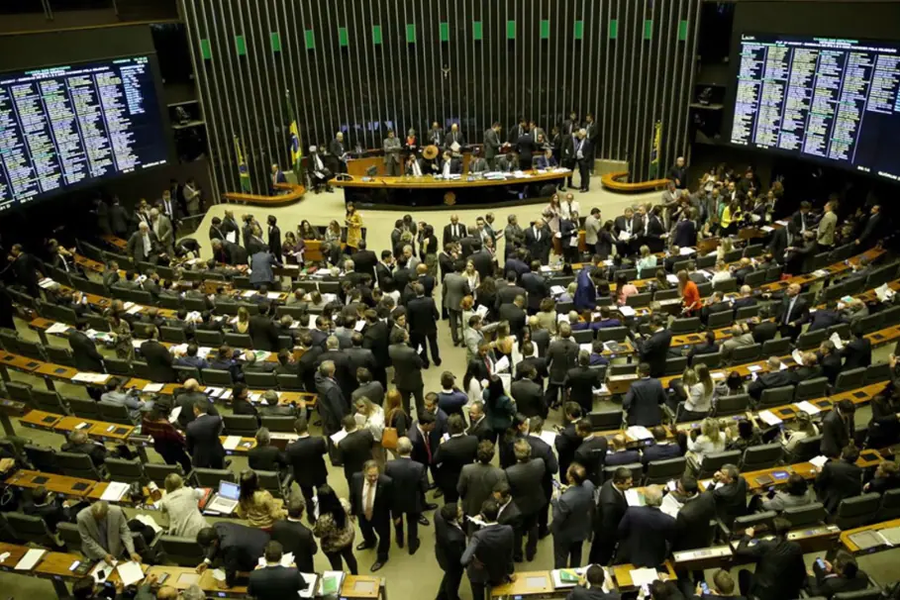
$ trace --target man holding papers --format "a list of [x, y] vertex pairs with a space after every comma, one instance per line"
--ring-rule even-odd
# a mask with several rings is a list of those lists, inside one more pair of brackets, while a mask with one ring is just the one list
[[307, 588], [308, 584], [295, 566], [286, 566], [282, 564], [283, 551], [282, 545], [276, 541], [270, 541], [265, 547], [264, 559], [265, 563], [257, 567], [250, 575], [247, 593], [258, 600], [280, 600], [284, 598], [293, 597]]
[[141, 562], [141, 557], [136, 553], [132, 536], [127, 524], [127, 518], [123, 510], [117, 506], [111, 506], [105, 501], [99, 501], [80, 511], [77, 516], [77, 525], [82, 543], [82, 551], [86, 557], [95, 560], [103, 560], [111, 565], [113, 561], [126, 556], [131, 560], [137, 562]]

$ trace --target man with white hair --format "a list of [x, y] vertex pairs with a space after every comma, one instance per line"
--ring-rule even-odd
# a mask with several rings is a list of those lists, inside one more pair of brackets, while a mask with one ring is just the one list
[[129, 256], [131, 256], [135, 263], [142, 262], [149, 262], [153, 263], [157, 262], [160, 248], [160, 241], [156, 233], [150, 229], [149, 225], [145, 222], [141, 221], [138, 226], [138, 230], [132, 234], [127, 243], [127, 251]]
[[582, 128], [578, 132], [574, 144], [575, 158], [577, 163], [580, 176], [580, 183], [579, 191], [583, 193], [589, 191], [591, 163], [591, 142], [586, 138], [587, 130]]
[[344, 139], [343, 133], [339, 131], [336, 134], [334, 139], [329, 143], [328, 152], [332, 155], [334, 163], [334, 167], [333, 171], [337, 173], [347, 173], [346, 163], [348, 155]]
[[118, 559], [126, 557], [136, 562], [140, 562], [141, 558], [136, 552], [131, 532], [127, 524], [127, 518], [121, 507], [109, 505], [107, 501], [98, 501], [83, 509], [77, 515], [77, 524], [82, 543], [82, 551], [86, 557], [95, 560], [103, 559], [109, 564]]
[[662, 491], [658, 486], [647, 486], [643, 493], [646, 506], [629, 507], [618, 526], [619, 552], [616, 562], [629, 562], [638, 567], [647, 567], [654, 568], [662, 564], [668, 554], [668, 549], [674, 539], [675, 531], [675, 519], [661, 511]]
[[174, 230], [172, 222], [169, 217], [162, 213], [156, 208], [150, 210], [150, 216], [152, 229], [158, 238], [160, 244], [170, 255], [174, 255]]
[[327, 183], [333, 176], [332, 171], [326, 167], [325, 163], [322, 158], [316, 145], [309, 146], [309, 155], [307, 158], [307, 169], [315, 192], [319, 193], [320, 188], [324, 185], [327, 192], [333, 192], [333, 188]]

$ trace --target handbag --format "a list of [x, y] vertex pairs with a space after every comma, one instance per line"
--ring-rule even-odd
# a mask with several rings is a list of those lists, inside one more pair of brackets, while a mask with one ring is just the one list
[[383, 448], [393, 450], [397, 448], [398, 440], [399, 438], [397, 429], [393, 427], [384, 427], [381, 443]]

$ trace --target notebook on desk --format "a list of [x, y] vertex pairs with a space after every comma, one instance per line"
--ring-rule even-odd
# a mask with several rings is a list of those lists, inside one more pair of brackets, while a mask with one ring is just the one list
[[863, 531], [849, 535], [849, 539], [855, 543], [859, 548], [860, 550], [864, 550], [885, 545], [886, 539], [874, 531]]
[[889, 542], [893, 546], [900, 545], [900, 527], [894, 527], [892, 528], [884, 529], [879, 532], [883, 538]]

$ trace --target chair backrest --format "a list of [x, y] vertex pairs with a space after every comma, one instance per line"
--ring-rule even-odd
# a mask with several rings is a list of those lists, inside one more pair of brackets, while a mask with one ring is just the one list
[[827, 377], [820, 377], [800, 382], [795, 389], [795, 400], [800, 401], [823, 397], [827, 395], [827, 391], [828, 381]]
[[199, 345], [212, 347], [216, 348], [222, 345], [224, 341], [224, 335], [221, 331], [196, 329], [195, 332], [195, 339]]
[[[103, 359], [108, 374], [131, 376], [133, 373], [131, 366], [127, 360], [113, 357], [107, 357]], [[145, 366], [146, 366], [146, 363], [141, 363]]]
[[57, 533], [70, 552], [76, 552], [81, 553], [82, 545], [81, 535], [79, 531], [78, 527], [75, 523], [63, 522], [59, 522], [57, 525]]
[[643, 475], [643, 464], [639, 462], [637, 463], [632, 463], [620, 465], [606, 466], [602, 469], [602, 474], [603, 482], [612, 479], [616, 471], [620, 468], [630, 469], [633, 481], [639, 481]]
[[252, 389], [274, 389], [277, 385], [277, 380], [274, 373], [270, 372], [244, 372], [245, 383]]
[[783, 356], [790, 353], [792, 347], [790, 338], [782, 338], [778, 339], [768, 340], [762, 345], [762, 355], [767, 357], [776, 356]]
[[832, 597], [832, 600], [878, 600], [883, 597], [881, 588], [877, 586], [866, 589], [856, 591], [835, 593]]
[[865, 379], [866, 371], [866, 367], [860, 367], [840, 372], [837, 378], [834, 387], [833, 393], [838, 393], [854, 389], [863, 385]]
[[697, 269], [704, 269], [712, 267], [716, 264], [717, 258], [717, 254], [708, 254], [701, 257], [696, 257], [695, 262]]
[[611, 341], [624, 342], [627, 336], [628, 328], [624, 327], [611, 327], [609, 328], [602, 328], [598, 330], [597, 336], [600, 341]]
[[629, 296], [626, 299], [626, 305], [632, 307], [644, 307], [649, 305], [652, 299], [653, 293], [651, 292], [643, 292], [645, 293], [640, 293]]
[[593, 340], [594, 334], [593, 330], [589, 329], [583, 330], [577, 330], [572, 332], [572, 338], [575, 343], [580, 344], [590, 344]]
[[675, 299], [679, 297], [679, 292], [677, 288], [672, 288], [664, 290], [657, 290], [654, 295], [654, 300], [657, 301], [671, 300]]
[[261, 488], [270, 492], [275, 498], [283, 498], [285, 494], [285, 490], [280, 475], [277, 471], [261, 471], [257, 470], [258, 482]]
[[779, 265], [768, 268], [766, 272], [766, 280], [769, 282], [774, 282], [778, 280], [781, 276], [783, 272], [783, 267]]
[[791, 522], [793, 528], [806, 527], [824, 522], [827, 518], [827, 515], [824, 504], [817, 502], [801, 506], [788, 507], [783, 510], [782, 516]]
[[745, 449], [742, 462], [740, 468], [743, 472], [768, 468], [775, 466], [782, 460], [783, 450], [781, 443], [774, 443], [751, 446]]
[[859, 320], [859, 325], [864, 333], [871, 333], [883, 327], [884, 317], [882, 313], [876, 313], [868, 316], [864, 317]]
[[89, 455], [85, 454], [60, 451], [56, 453], [56, 461], [61, 471], [69, 476], [97, 480], [101, 479], [100, 473], [95, 467]]
[[178, 464], [172, 465], [161, 463], [149, 463], [143, 464], [143, 470], [145, 475], [149, 481], [152, 481], [163, 488], [166, 477], [170, 474], [175, 473], [183, 475], [181, 467]]
[[745, 530], [751, 527], [760, 531], [766, 531], [770, 532], [774, 530], [773, 522], [777, 515], [776, 511], [765, 511], [737, 517], [736, 516], [730, 529], [730, 534], [732, 539], [743, 536]]
[[720, 367], [722, 363], [722, 356], [720, 351], [718, 352], [695, 355], [692, 360], [692, 365], [704, 364], [711, 369], [715, 369]]
[[883, 322], [885, 327], [889, 327], [897, 324], [900, 320], [900, 306], [894, 306], [883, 311], [882, 310]]
[[682, 476], [686, 468], [686, 459], [682, 457], [649, 462], [647, 466], [647, 472], [644, 481], [644, 485], [663, 484], [671, 480], [679, 478]]
[[750, 258], [754, 258], [763, 254], [765, 249], [765, 246], [761, 244], [754, 245], [749, 245], [743, 249], [743, 257]]
[[32, 392], [33, 388], [31, 384], [17, 382], [15, 381], [8, 381], [3, 384], [10, 399], [25, 403], [30, 406], [34, 406]]
[[74, 366], [74, 363], [71, 351], [67, 348], [49, 345], [45, 347], [46, 354], [49, 360], [55, 363], [67, 366]]
[[744, 284], [755, 288], [760, 286], [765, 283], [766, 279], [766, 270], [757, 270], [749, 273], [745, 276], [744, 280]]
[[558, 302], [556, 305], [556, 310], [558, 314], [566, 314], [574, 310], [574, 302]]
[[874, 522], [878, 522], [895, 519], [900, 517], [900, 488], [894, 488], [883, 493], [880, 506]]
[[873, 364], [866, 368], [865, 381], [866, 385], [884, 381], [888, 381], [891, 377], [891, 371], [890, 364], [885, 362]]
[[196, 538], [189, 538], [165, 535], [159, 537], [159, 543], [161, 548], [165, 554], [167, 560], [183, 567], [188, 567], [195, 566], [204, 560], [205, 555], [203, 548], [197, 543]]
[[620, 410], [608, 410], [588, 413], [587, 417], [591, 424], [592, 430], [599, 431], [618, 429], [622, 428], [624, 411]]
[[256, 417], [252, 415], [223, 415], [224, 427], [227, 435], [254, 436], [259, 426]]
[[758, 316], [759, 312], [759, 305], [752, 305], [748, 306], [739, 307], [735, 314], [735, 320], [740, 321], [752, 318]]
[[626, 375], [634, 375], [638, 366], [633, 363], [625, 363], [623, 364], [610, 364], [608, 368], [608, 372], [609, 376]]
[[810, 332], [806, 332], [799, 335], [797, 339], [797, 347], [802, 350], [810, 350], [818, 347], [821, 343], [827, 339], [828, 335], [827, 330], [823, 329]]
[[782, 386], [774, 388], [765, 389], [762, 393], [758, 406], [759, 408], [780, 406], [792, 402], [794, 395], [794, 386]]
[[790, 458], [791, 463], [803, 462], [812, 459], [820, 454], [820, 444], [822, 439], [822, 435], [816, 435], [807, 437], [802, 439], [795, 445]]
[[173, 365], [173, 368], [176, 374], [178, 381], [183, 383], [189, 379], [193, 379], [200, 380], [200, 371], [197, 367], [182, 365]]
[[125, 425], [132, 425], [134, 424], [128, 408], [124, 405], [101, 402], [98, 406], [102, 420]]
[[238, 348], [247, 349], [252, 348], [252, 341], [249, 334], [244, 334], [231, 332], [224, 334], [225, 342], [233, 348]]
[[697, 285], [698, 291], [701, 298], [705, 298], [711, 295], [713, 290], [712, 283], [708, 281], [707, 282], [701, 283]]
[[671, 324], [670, 330], [672, 334], [678, 334], [691, 333], [699, 331], [701, 326], [700, 319], [697, 317], [691, 317], [689, 318], [676, 318]]
[[17, 339], [17, 346], [20, 353], [30, 358], [40, 361], [46, 360], [46, 356], [43, 350], [43, 346], [39, 343], [21, 339]]
[[628, 269], [620, 269], [616, 271], [616, 277], [623, 276], [629, 281], [631, 281], [637, 278], [637, 268], [630, 268]]
[[688, 359], [685, 355], [681, 357], [670, 357], [666, 359], [665, 366], [665, 375], [675, 375], [683, 373], [688, 364]]
[[161, 341], [178, 344], [187, 342], [187, 338], [183, 328], [179, 327], [162, 326], [160, 329], [160, 337]]
[[279, 389], [290, 391], [300, 391], [304, 390], [303, 383], [299, 375], [289, 374], [277, 374], [276, 377]]
[[734, 312], [730, 310], [722, 311], [708, 315], [707, 329], [718, 329], [730, 325], [733, 321]]
[[235, 475], [230, 469], [211, 469], [198, 467], [193, 469], [192, 473], [196, 484], [200, 487], [207, 487], [217, 489], [221, 481], [235, 482]]
[[286, 416], [263, 416], [261, 419], [261, 426], [267, 428], [271, 431], [277, 432], [294, 433], [294, 424], [296, 420], [294, 417]]
[[181, 300], [185, 308], [190, 311], [197, 311], [202, 312], [207, 309], [206, 301], [202, 298], [185, 297]]
[[697, 478], [702, 479], [710, 477], [724, 465], [730, 463], [736, 465], [740, 463], [741, 455], [741, 451], [736, 450], [732, 451], [725, 451], [717, 453], [712, 453], [705, 456], [701, 465], [700, 472]]
[[182, 304], [182, 299], [177, 296], [161, 295], [157, 301], [160, 307], [167, 309], [173, 310], [177, 310], [181, 308]]
[[68, 404], [72, 414], [80, 418], [99, 420], [100, 414], [97, 402], [91, 399], [86, 399], [75, 397], [67, 396], [64, 401]]
[[843, 530], [862, 526], [867, 524], [872, 521], [877, 513], [880, 503], [881, 498], [879, 493], [869, 493], [853, 497], [843, 499], [839, 504], [834, 519], [835, 524]]
[[734, 364], [740, 364], [757, 360], [760, 358], [762, 351], [762, 345], [758, 344], [750, 344], [752, 345], [733, 348], [731, 355], [732, 355], [731, 362]]
[[222, 386], [233, 386], [233, 381], [231, 372], [226, 370], [208, 369], [203, 369], [201, 372], [202, 380], [205, 385]]
[[143, 465], [140, 459], [129, 460], [114, 458], [106, 458], [104, 462], [111, 481], [120, 481], [129, 483], [138, 482], [142, 483], [146, 481], [146, 475], [144, 474]]
[[724, 396], [717, 399], [715, 403], [715, 416], [718, 417], [728, 416], [745, 413], [750, 403], [750, 396], [747, 394], [735, 394], [737, 395]]
[[33, 403], [39, 410], [59, 414], [69, 414], [69, 410], [63, 402], [58, 393], [54, 391], [35, 389], [32, 392]]
[[132, 362], [132, 368], [135, 376], [142, 379], [153, 380], [153, 375], [150, 370], [148, 364], [145, 362], [136, 360]]
[[725, 293], [732, 293], [737, 291], [737, 280], [733, 278], [730, 278], [725, 280], [721, 280], [713, 283], [713, 289], [720, 292]]
[[49, 530], [46, 523], [42, 517], [27, 515], [16, 512], [7, 512], [6, 517], [7, 521], [13, 532], [17, 538], [40, 545], [55, 546], [52, 534]]
[[51, 448], [47, 448], [27, 443], [24, 447], [25, 454], [28, 460], [33, 466], [35, 470], [53, 473], [59, 473], [60, 471], [56, 458], [56, 452]]

